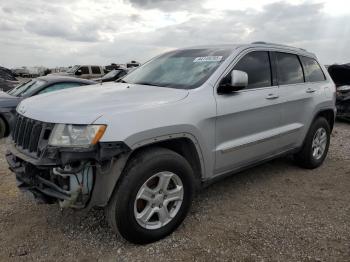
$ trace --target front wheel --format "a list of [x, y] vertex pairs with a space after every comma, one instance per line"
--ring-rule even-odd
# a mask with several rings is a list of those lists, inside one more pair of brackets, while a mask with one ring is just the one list
[[313, 123], [310, 128], [303, 145], [301, 151], [294, 155], [296, 162], [301, 166], [305, 168], [311, 169], [319, 167], [323, 162], [327, 154], [330, 142], [330, 127], [328, 121], [322, 117], [318, 117]]
[[131, 242], [139, 244], [143, 244], [156, 241], [168, 235], [176, 229], [182, 222], [186, 216], [190, 206], [192, 199], [194, 187], [193, 172], [191, 167], [187, 161], [180, 155], [170, 150], [162, 148], [152, 148], [144, 151], [136, 155], [129, 163], [124, 171], [123, 176], [106, 209], [106, 216], [111, 227], [116, 230], [126, 239]]

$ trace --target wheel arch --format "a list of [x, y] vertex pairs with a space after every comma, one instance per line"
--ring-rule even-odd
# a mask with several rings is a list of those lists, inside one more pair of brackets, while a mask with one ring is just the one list
[[132, 147], [132, 151], [128, 158], [127, 163], [137, 154], [139, 154], [148, 149], [154, 147], [159, 147], [166, 148], [173, 151], [177, 153], [186, 159], [189, 163], [192, 168], [195, 177], [196, 183], [196, 188], [200, 187], [200, 184], [205, 173], [205, 168], [202, 153], [198, 143], [192, 135], [184, 133], [185, 134], [177, 134], [154, 138], [140, 142], [136, 144]]
[[329, 109], [322, 109], [316, 113], [315, 117], [314, 117], [312, 122], [313, 122], [319, 117], [324, 117], [327, 121], [328, 122], [332, 132], [334, 126], [335, 120], [335, 113], [333, 109], [327, 108]]

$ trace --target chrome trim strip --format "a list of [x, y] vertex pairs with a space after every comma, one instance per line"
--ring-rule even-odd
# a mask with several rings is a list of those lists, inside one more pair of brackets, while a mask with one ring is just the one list
[[289, 134], [294, 133], [301, 129], [301, 127], [300, 127], [296, 129], [283, 132], [284, 133], [277, 134], [273, 136], [262, 139], [237, 146], [224, 149], [223, 149], [219, 151], [223, 154], [238, 150], [243, 148], [251, 146], [262, 143], [268, 141], [272, 139], [278, 138]]

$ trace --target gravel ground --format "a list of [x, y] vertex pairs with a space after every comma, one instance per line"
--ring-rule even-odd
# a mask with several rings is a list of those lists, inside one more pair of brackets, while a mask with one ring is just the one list
[[315, 170], [304, 170], [296, 167], [289, 158], [278, 159], [263, 165], [238, 174], [219, 182], [204, 190], [196, 197], [189, 215], [185, 221], [175, 233], [163, 240], [146, 246], [135, 246], [112, 234], [104, 219], [103, 210], [93, 210], [83, 217], [71, 210], [60, 211], [56, 205], [37, 205], [28, 197], [17, 190], [14, 177], [8, 170], [4, 158], [5, 144], [0, 147], [0, 261], [26, 261], [30, 260], [47, 261], [168, 261], [176, 260], [189, 261], [222, 261], [226, 260], [245, 261], [350, 261], [350, 124], [337, 123], [333, 135], [329, 154], [323, 166]]

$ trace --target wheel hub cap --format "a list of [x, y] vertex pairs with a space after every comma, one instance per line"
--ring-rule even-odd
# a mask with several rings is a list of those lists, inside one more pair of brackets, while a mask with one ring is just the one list
[[177, 214], [182, 204], [184, 193], [183, 185], [181, 179], [175, 174], [171, 172], [165, 171], [156, 174], [151, 177], [142, 185], [137, 194], [134, 205], [134, 215], [139, 225], [147, 229], [158, 229], [169, 223]]
[[314, 158], [315, 159], [320, 159], [323, 155], [325, 151], [327, 144], [327, 134], [325, 129], [323, 128], [319, 128], [316, 132], [313, 139], [312, 144], [312, 155]]

